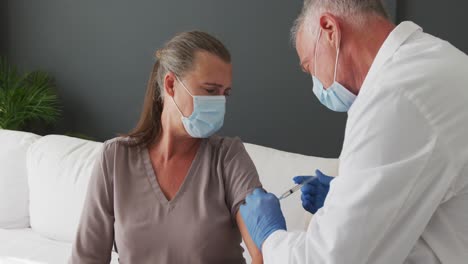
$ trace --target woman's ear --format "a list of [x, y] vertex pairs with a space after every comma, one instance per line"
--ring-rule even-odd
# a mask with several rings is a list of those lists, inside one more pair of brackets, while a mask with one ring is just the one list
[[320, 18], [320, 26], [325, 39], [337, 50], [340, 44], [341, 33], [340, 26], [339, 22], [337, 18], [331, 14], [327, 13], [324, 13]]
[[164, 80], [164, 90], [166, 94], [172, 97], [174, 97], [175, 91], [175, 83], [176, 79], [175, 74], [171, 73], [173, 72], [169, 72], [165, 75]]

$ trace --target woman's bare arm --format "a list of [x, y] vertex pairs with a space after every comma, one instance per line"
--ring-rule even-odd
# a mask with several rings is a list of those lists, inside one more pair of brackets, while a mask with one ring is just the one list
[[247, 227], [246, 227], [239, 211], [238, 211], [236, 215], [236, 220], [243, 239], [246, 245], [250, 255], [252, 259], [252, 264], [259, 264], [263, 263], [263, 257], [261, 252], [255, 244], [250, 235], [248, 232]]

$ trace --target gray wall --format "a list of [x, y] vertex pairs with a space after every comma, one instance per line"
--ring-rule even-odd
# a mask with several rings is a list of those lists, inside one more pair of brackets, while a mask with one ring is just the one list
[[[331, 157], [339, 156], [343, 138], [346, 115], [328, 111], [313, 97], [311, 79], [300, 71], [296, 54], [289, 42], [289, 29], [301, 6], [303, 1], [277, 0], [244, 0], [230, 1], [208, 0], [175, 0], [167, 1], [145, 0], [134, 1], [126, 0], [77, 1], [65, 0], [9, 0], [8, 12], [7, 37], [1, 40], [8, 48], [8, 58], [25, 70], [43, 69], [55, 76], [64, 108], [64, 117], [52, 133], [79, 132], [103, 140], [128, 131], [133, 127], [138, 119], [147, 79], [152, 63], [152, 53], [177, 32], [195, 29], [207, 31], [219, 37], [231, 50], [234, 60], [234, 91], [228, 102], [228, 112], [222, 134], [231, 136], [238, 135], [245, 141], [294, 152]], [[398, 19], [403, 20], [408, 17], [425, 26], [427, 31], [437, 33], [467, 51], [467, 38], [462, 32], [448, 31], [444, 28], [452, 25], [451, 20], [462, 20], [461, 7], [443, 0], [456, 15], [441, 12], [445, 17], [439, 17], [443, 1], [430, 0], [413, 0], [400, 2]]]
[[8, 19], [7, 14], [8, 9], [7, 8], [7, 1], [0, 1], [0, 56], [5, 56], [6, 54], [7, 47], [6, 46], [7, 43], [6, 38], [8, 34], [7, 33], [7, 27], [8, 29], [7, 23]]
[[55, 132], [80, 132], [103, 140], [128, 131], [134, 126], [138, 118], [154, 51], [177, 32], [195, 29], [200, 29], [214, 34], [226, 43], [234, 57], [234, 82], [233, 96], [229, 98], [226, 124], [221, 133], [225, 135], [240, 135], [243, 140], [290, 151], [327, 156], [338, 156], [341, 146], [346, 115], [329, 112], [317, 102], [311, 90], [312, 84], [311, 79], [300, 71], [297, 57], [289, 41], [289, 29], [301, 6], [302, 1], [266, 0], [246, 0], [230, 1], [208, 0], [177, 0], [166, 1], [144, 0], [135, 1], [123, 0], [82, 1], [46, 0], [39, 1], [25, 0], [10, 0], [8, 10], [10, 32], [8, 36], [8, 58], [25, 69], [43, 69], [55, 76], [64, 107], [64, 117]]
[[414, 21], [424, 28], [424, 30], [440, 38], [447, 40], [466, 53], [468, 53], [467, 15], [466, 11], [468, 10], [468, 1], [452, 0], [398, 0], [398, 18], [400, 21], [409, 20]]

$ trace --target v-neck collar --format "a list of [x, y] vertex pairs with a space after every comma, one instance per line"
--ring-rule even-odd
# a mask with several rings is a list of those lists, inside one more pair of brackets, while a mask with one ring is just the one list
[[191, 164], [186, 176], [183, 181], [181, 185], [173, 198], [170, 201], [163, 192], [157, 180], [155, 171], [154, 171], [149, 153], [149, 149], [146, 147], [140, 147], [140, 153], [144, 164], [144, 168], [150, 184], [157, 198], [163, 206], [172, 208], [177, 201], [183, 194], [190, 185], [192, 178], [194, 178], [194, 174], [197, 170], [200, 162], [199, 161], [205, 147], [206, 143], [206, 139], [202, 139], [195, 156]]

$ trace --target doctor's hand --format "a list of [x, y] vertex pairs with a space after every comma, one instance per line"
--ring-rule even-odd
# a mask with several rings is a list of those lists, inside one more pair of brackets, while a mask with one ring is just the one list
[[[301, 189], [302, 194], [301, 197], [303, 208], [314, 215], [324, 204], [325, 199], [328, 193], [330, 182], [335, 178], [323, 174], [320, 170], [316, 170], [316, 178], [310, 182], [304, 185]], [[300, 184], [312, 177], [313, 176], [297, 176], [293, 178], [293, 179], [296, 184]]]
[[253, 193], [247, 196], [245, 201], [246, 203], [240, 206], [240, 212], [247, 228], [252, 239], [260, 250], [264, 241], [274, 232], [278, 230], [286, 230], [286, 225], [284, 216], [283, 216], [278, 198], [274, 195], [270, 193], [266, 193], [263, 189], [256, 188]]

